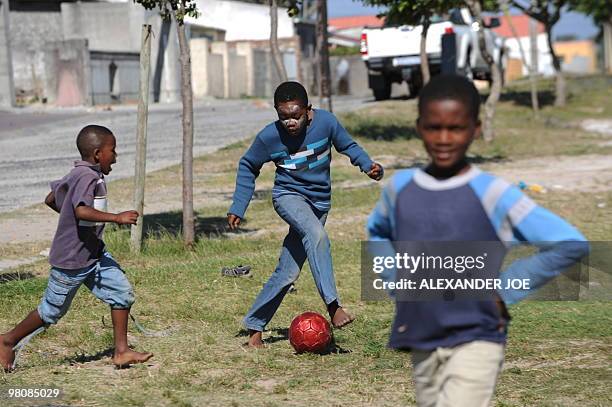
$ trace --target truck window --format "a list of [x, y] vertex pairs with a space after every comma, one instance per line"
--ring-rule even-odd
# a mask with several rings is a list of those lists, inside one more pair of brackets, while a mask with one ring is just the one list
[[450, 12], [450, 20], [453, 24], [460, 25], [467, 25], [462, 17], [460, 9], [452, 9]]

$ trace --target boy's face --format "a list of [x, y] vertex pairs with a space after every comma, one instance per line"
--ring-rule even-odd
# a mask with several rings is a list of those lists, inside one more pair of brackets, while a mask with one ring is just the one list
[[311, 109], [311, 105], [305, 106], [299, 101], [286, 101], [279, 104], [275, 107], [280, 121], [282, 125], [291, 136], [298, 136], [308, 124], [308, 114]]
[[465, 159], [467, 151], [473, 140], [479, 136], [481, 127], [480, 121], [473, 118], [469, 109], [465, 104], [453, 99], [431, 100], [424, 106], [423, 111], [417, 121], [417, 130], [423, 141], [426, 150], [431, 159], [433, 166], [443, 170], [449, 170], [462, 163]]
[[108, 175], [112, 170], [111, 165], [115, 163], [117, 155], [116, 150], [116, 138], [112, 135], [110, 135], [106, 137], [105, 136], [103, 144], [99, 147], [101, 148], [95, 150], [94, 154], [96, 162], [99, 163], [101, 170], [104, 175]]

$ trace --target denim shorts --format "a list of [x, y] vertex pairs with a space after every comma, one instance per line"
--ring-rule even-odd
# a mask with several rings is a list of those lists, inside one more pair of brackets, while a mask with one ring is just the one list
[[86, 268], [71, 270], [52, 267], [50, 273], [48, 284], [43, 297], [37, 309], [42, 320], [47, 324], [55, 324], [66, 314], [75, 295], [82, 283], [98, 298], [109, 305], [113, 309], [129, 309], [134, 302], [134, 295], [133, 290], [124, 272], [110, 254], [105, 251], [99, 260]]

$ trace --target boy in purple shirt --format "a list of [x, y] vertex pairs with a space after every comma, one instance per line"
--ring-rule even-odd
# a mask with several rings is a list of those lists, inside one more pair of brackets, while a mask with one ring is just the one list
[[44, 201], [50, 208], [59, 213], [58, 227], [50, 250], [49, 261], [52, 266], [47, 288], [37, 309], [32, 312], [12, 330], [0, 336], [0, 366], [8, 372], [14, 368], [15, 346], [25, 337], [40, 328], [55, 324], [67, 311], [80, 285], [85, 284], [97, 298], [110, 305], [113, 326], [115, 351], [112, 362], [118, 367], [147, 361], [153, 354], [136, 352], [127, 346], [127, 327], [130, 308], [134, 301], [133, 290], [123, 271], [108, 252], [102, 239], [104, 224], [109, 221], [118, 224], [135, 224], [139, 215], [135, 210], [127, 211], [116, 214], [106, 212], [107, 207], [106, 188], [104, 178], [112, 170], [110, 166], [116, 162], [116, 140], [111, 131], [103, 126], [87, 125], [77, 135], [77, 147], [81, 155], [81, 161], [76, 161], [73, 170], [62, 179], [51, 183], [51, 191]]

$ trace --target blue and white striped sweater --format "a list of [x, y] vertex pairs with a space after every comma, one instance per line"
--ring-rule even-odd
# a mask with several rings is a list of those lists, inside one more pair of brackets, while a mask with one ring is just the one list
[[[501, 179], [472, 167], [468, 172], [447, 180], [437, 180], [419, 169], [399, 170], [387, 184], [377, 205], [368, 219], [367, 232], [370, 240], [388, 242], [385, 252], [376, 255], [395, 256], [394, 241], [480, 241], [500, 240], [509, 247], [525, 242], [538, 246], [541, 250], [535, 255], [515, 261], [499, 275], [504, 287], [506, 280], [529, 278], [532, 291], [537, 289], [588, 253], [588, 244], [581, 233], [558, 216], [539, 206], [515, 187]], [[479, 339], [503, 343], [506, 334], [497, 332], [493, 307], [475, 303], [471, 305], [466, 303], [429, 304], [423, 303], [398, 303], [394, 327], [409, 326], [410, 330], [400, 329], [404, 334], [392, 331], [390, 346], [429, 349], [441, 346], [454, 346], [460, 343]], [[521, 290], [502, 290], [499, 294], [507, 305], [514, 304], [531, 293]], [[444, 326], [449, 315], [435, 315], [456, 312], [461, 318], [452, 320], [452, 326]], [[394, 280], [394, 273], [390, 271], [380, 277], [389, 280]], [[414, 316], [427, 314], [427, 322]], [[462, 323], [466, 328], [462, 333]], [[484, 326], [475, 328], [479, 323]]]
[[267, 162], [273, 161], [277, 170], [272, 194], [275, 198], [284, 194], [297, 193], [303, 195], [319, 210], [328, 211], [331, 205], [331, 188], [330, 169], [332, 144], [339, 153], [349, 156], [352, 164], [360, 167], [363, 172], [369, 171], [373, 162], [367, 154], [350, 136], [332, 113], [316, 108], [312, 121], [304, 133], [298, 136], [290, 136], [278, 121], [268, 125], [257, 135], [252, 145], [239, 162], [233, 202], [228, 212], [243, 218], [255, 188], [255, 181], [263, 165]]

